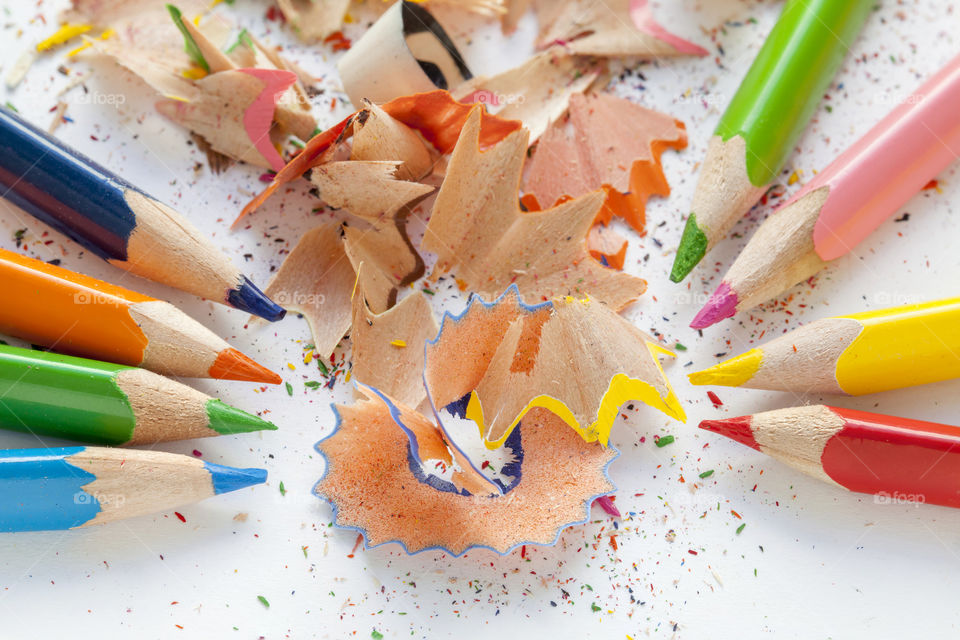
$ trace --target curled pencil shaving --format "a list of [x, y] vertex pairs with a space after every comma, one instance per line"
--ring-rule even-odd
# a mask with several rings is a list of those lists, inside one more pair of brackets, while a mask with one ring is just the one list
[[[455, 101], [447, 91], [438, 90], [430, 92], [401, 97], [379, 106], [382, 112], [422, 136], [441, 154], [450, 153], [473, 106]], [[369, 117], [372, 110], [368, 107], [349, 116], [340, 122], [310, 139], [303, 150], [278, 172], [271, 184], [246, 205], [232, 225], [233, 229], [248, 215], [257, 209], [282, 186], [301, 177], [311, 168], [331, 161], [353, 135], [358, 119], [365, 111]], [[522, 126], [518, 121], [505, 120], [484, 113], [481, 130], [481, 143], [490, 146]], [[374, 160], [397, 160], [389, 157], [362, 157], [353, 159]], [[390, 128], [378, 126], [372, 130], [381, 134]], [[407, 142], [396, 140], [395, 144], [407, 146]], [[414, 171], [418, 165], [413, 165], [410, 170]]]
[[486, 445], [492, 449], [502, 445], [527, 412], [537, 406], [551, 410], [587, 441], [598, 441], [605, 447], [622, 403], [637, 399], [683, 422], [687, 416], [660, 365], [658, 355], [674, 355], [606, 306], [592, 300], [560, 299], [530, 307], [521, 302], [513, 286], [499, 300], [488, 304], [474, 297], [462, 316], [445, 318], [439, 336], [427, 345], [424, 377], [428, 397], [434, 407], [442, 407], [470, 393], [465, 416], [477, 423]]
[[[361, 531], [368, 547], [397, 541], [408, 554], [436, 548], [457, 556], [474, 547], [487, 547], [502, 555], [522, 544], [554, 545], [563, 529], [587, 521], [592, 500], [614, 490], [605, 470], [618, 453], [581, 440], [554, 415], [540, 408], [529, 413], [518, 433], [522, 433], [522, 474], [518, 484], [502, 496], [481, 493], [466, 495], [459, 491], [438, 490], [438, 484], [424, 481], [414, 473], [410, 460], [412, 442], [401, 430], [387, 403], [380, 398], [335, 408], [339, 421], [334, 433], [316, 445], [328, 464], [324, 475], [314, 488], [315, 494], [333, 504], [336, 525]], [[418, 443], [421, 459], [425, 457], [426, 438]]]
[[417, 292], [407, 296], [391, 309], [379, 314], [373, 313], [366, 302], [362, 286], [364, 265], [358, 271], [358, 286], [353, 299], [353, 316], [351, 334], [353, 380], [375, 388], [406, 406], [417, 408], [426, 397], [422, 376], [424, 364], [424, 346], [426, 341], [435, 337], [439, 328], [429, 303], [423, 293]]
[[539, 139], [550, 123], [561, 117], [567, 110], [571, 96], [585, 92], [596, 80], [600, 72], [598, 64], [593, 60], [568, 54], [560, 47], [553, 47], [535, 55], [517, 67], [492, 77], [479, 77], [469, 80], [455, 90], [454, 96], [463, 102], [484, 104], [490, 112], [504, 118], [520, 120], [529, 131], [531, 143]]
[[430, 174], [435, 160], [436, 152], [432, 151], [416, 131], [390, 115], [377, 105], [364, 100], [364, 108], [358, 111], [354, 122], [353, 135], [350, 153], [352, 160], [383, 161], [400, 161], [397, 171], [397, 177], [406, 181], [418, 180]]
[[[203, 137], [216, 152], [266, 168], [281, 169], [285, 164], [275, 147], [292, 135], [305, 139], [310, 137], [316, 125], [300, 78], [282, 58], [247, 33], [242, 31], [237, 43], [226, 52], [221, 51], [233, 25], [220, 16], [210, 16], [199, 27], [176, 11], [171, 11], [176, 23], [171, 25], [169, 16], [162, 20], [154, 11], [152, 21], [115, 12], [99, 12], [100, 20], [112, 20], [117, 36], [106, 40], [87, 38], [87, 42], [96, 50], [109, 56], [137, 75], [164, 97], [156, 106], [161, 113]], [[184, 52], [184, 41], [190, 42], [191, 56]]]
[[299, 38], [306, 42], [312, 42], [324, 39], [341, 28], [350, 5], [350, 0], [277, 0], [277, 5], [287, 22]]
[[418, 412], [398, 402], [393, 398], [379, 390], [362, 384], [357, 384], [358, 392], [369, 400], [378, 399], [385, 405], [395, 424], [408, 436], [411, 462], [419, 465], [424, 481], [432, 487], [443, 487], [442, 479], [427, 468], [428, 463], [437, 461], [452, 471], [450, 481], [456, 491], [463, 495], [471, 495], [481, 497], [501, 494], [500, 488], [484, 476], [458, 447], [450, 441], [440, 428]]
[[645, 205], [651, 195], [668, 196], [671, 190], [663, 172], [660, 156], [665, 149], [683, 150], [688, 142], [684, 124], [670, 116], [648, 109], [616, 96], [601, 93], [588, 96], [575, 95], [570, 98], [569, 122], [557, 121], [545, 132], [528, 167], [524, 188], [526, 194], [533, 195], [541, 206], [547, 206], [567, 197], [576, 197], [603, 187], [606, 193], [606, 200], [597, 221], [608, 225], [613, 215], [620, 217], [642, 235], [645, 231]]
[[642, 279], [604, 267], [589, 255], [585, 239], [601, 207], [604, 193], [596, 191], [544, 211], [522, 212], [518, 203], [519, 184], [527, 149], [528, 133], [524, 130], [513, 132], [485, 151], [480, 148], [480, 123], [482, 108], [476, 107], [469, 117], [448, 165], [445, 178], [436, 198], [421, 247], [438, 255], [434, 275], [454, 270], [470, 291], [493, 297], [515, 283], [525, 301], [536, 302], [566, 295], [581, 297], [588, 295], [618, 311], [640, 296], [647, 288]]
[[374, 313], [384, 313], [396, 303], [399, 287], [416, 280], [424, 274], [423, 260], [413, 247], [406, 233], [400, 211], [406, 204], [430, 192], [433, 187], [395, 179], [398, 162], [340, 161], [327, 164], [314, 169], [312, 177], [328, 204], [357, 212], [366, 228], [328, 223], [307, 232], [287, 257], [265, 291], [283, 307], [301, 313], [307, 319], [318, 353], [329, 355], [350, 328], [355, 309], [350, 300], [356, 285]]
[[280, 170], [285, 163], [275, 147], [271, 132], [276, 101], [296, 80], [296, 75], [289, 71], [254, 69], [239, 69], [214, 73], [195, 82], [200, 91], [197, 97], [187, 102], [179, 100], [161, 100], [156, 105], [158, 111], [165, 116], [204, 137], [214, 150], [227, 156], [256, 165]]
[[[277, 5], [285, 19], [300, 39], [306, 42], [313, 42], [324, 39], [340, 29], [344, 23], [351, 0], [277, 0]], [[506, 0], [428, 0], [415, 0], [427, 4], [441, 4], [467, 10], [481, 15], [496, 16], [503, 14], [506, 10], [504, 6]], [[385, 2], [366, 4], [376, 9], [378, 4], [384, 7], [389, 5]]]
[[602, 3], [591, 0], [536, 0], [535, 4], [541, 26], [537, 41], [540, 48], [559, 43], [575, 54], [614, 57], [634, 57], [651, 58], [688, 55], [705, 56], [708, 52], [704, 49], [669, 32], [655, 20], [648, 0], [606, 0]]
[[368, 265], [364, 275], [366, 298], [374, 312], [381, 313], [395, 304], [399, 288], [416, 281], [425, 274], [425, 265], [408, 236], [406, 226], [410, 204], [433, 191], [431, 186], [397, 179], [395, 174], [403, 165], [398, 161], [340, 161], [317, 166], [311, 172], [311, 181], [319, 187], [321, 197], [331, 206], [344, 209], [364, 221], [363, 228], [352, 225], [346, 226], [344, 230], [347, 255], [355, 270], [359, 271], [359, 263], [364, 262]]
[[327, 358], [351, 327], [352, 315], [351, 296], [356, 279], [353, 268], [346, 255], [340, 233], [340, 224], [328, 222], [305, 233], [278, 270], [264, 291], [268, 296], [286, 309], [302, 314], [308, 322], [317, 353]]

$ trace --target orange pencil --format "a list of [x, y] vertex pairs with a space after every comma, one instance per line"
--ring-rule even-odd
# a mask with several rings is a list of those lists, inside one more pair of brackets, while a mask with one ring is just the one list
[[0, 332], [67, 354], [141, 367], [166, 375], [251, 381], [278, 384], [282, 381], [279, 376], [228, 345], [225, 341], [169, 303], [0, 248]]

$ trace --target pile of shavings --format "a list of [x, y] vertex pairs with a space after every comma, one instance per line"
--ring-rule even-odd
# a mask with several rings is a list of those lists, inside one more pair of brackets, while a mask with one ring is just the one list
[[[567, 183], [583, 193], [562, 194], [552, 208], [533, 211], [520, 206], [525, 166], [529, 181], [551, 162], [530, 157], [530, 132], [521, 124], [439, 91], [401, 97], [381, 105], [368, 104], [313, 139], [242, 212], [234, 226], [246, 221], [282, 187], [302, 178], [310, 181], [324, 204], [342, 211], [343, 220], [325, 223], [304, 234], [265, 289], [270, 297], [307, 318], [318, 354], [331, 353], [347, 334], [352, 341], [352, 374], [360, 399], [355, 405], [337, 407], [338, 430], [317, 445], [329, 466], [315, 493], [334, 504], [336, 525], [361, 531], [369, 546], [398, 541], [409, 553], [439, 547], [456, 556], [477, 545], [504, 553], [524, 543], [552, 544], [563, 529], [584, 520], [592, 500], [613, 490], [605, 469], [616, 454], [608, 446], [611, 428], [623, 403], [637, 399], [681, 421], [686, 417], [657, 359], [672, 354], [617, 313], [643, 294], [647, 284], [638, 277], [608, 267], [593, 257], [586, 241], [608, 207], [611, 192], [638, 184], [666, 185], [657, 158], [684, 130], [675, 120], [606, 94], [571, 96], [569, 113], [550, 124], [539, 144], [566, 145], [563, 135], [583, 135], [614, 111], [624, 123], [615, 135], [633, 135], [635, 146], [584, 154], [585, 179]], [[456, 416], [475, 423], [474, 437], [489, 449], [508, 447], [516, 459], [513, 483], [488, 480], [450, 435], [444, 419]], [[436, 279], [449, 272], [472, 297], [463, 315], [446, 317], [439, 331], [428, 297], [420, 291], [403, 294], [420, 278]], [[430, 215], [419, 247], [407, 235], [407, 221], [430, 202]], [[554, 199], [549, 180], [526, 191], [536, 199]], [[436, 256], [429, 276], [422, 251]]]
[[314, 81], [310, 76], [245, 30], [238, 30], [221, 14], [206, 15], [193, 1], [184, 5], [197, 12], [190, 18], [177, 7], [150, 0], [104, 3], [91, 0], [74, 0], [72, 9], [64, 16], [68, 24], [95, 24], [110, 31], [109, 38], [85, 38], [85, 44], [93, 51], [109, 56], [139, 77], [162, 97], [155, 105], [159, 112], [192, 132], [214, 153], [267, 169], [280, 170], [286, 163], [281, 153], [291, 138], [309, 139], [317, 129], [305, 86]]
[[[410, 296], [385, 314], [370, 314], [359, 291], [354, 341], [354, 375], [361, 400], [350, 406], [336, 406], [337, 426], [333, 433], [316, 444], [328, 467], [313, 491], [333, 506], [337, 526], [362, 532], [368, 547], [396, 541], [409, 553], [438, 548], [456, 556], [478, 546], [503, 554], [523, 544], [554, 544], [563, 530], [586, 520], [593, 501], [615, 490], [606, 470], [618, 453], [606, 443], [620, 405], [628, 399], [639, 399], [682, 421], [686, 417], [656, 357], [671, 354], [604, 304], [587, 299], [564, 298], [533, 305], [524, 304], [515, 284], [492, 303], [473, 296], [463, 314], [445, 316], [436, 338], [422, 341], [433, 318], [420, 293]], [[487, 448], [506, 447], [514, 459], [504, 471], [511, 479], [489, 479], [453, 438], [446, 423], [456, 418], [471, 420]], [[382, 338], [404, 335], [407, 348], [399, 350]], [[388, 363], [388, 371], [367, 371], [370, 361]]]
[[[361, 531], [369, 547], [397, 541], [409, 554], [436, 547], [457, 556], [477, 546], [505, 553], [522, 544], [553, 544], [565, 528], [584, 521], [594, 500], [614, 514], [607, 468], [618, 453], [608, 443], [621, 405], [636, 399], [682, 422], [686, 417], [658, 359], [672, 354], [618, 314], [646, 291], [645, 280], [622, 271], [628, 241], [610, 226], [615, 217], [643, 236], [647, 198], [670, 194], [659, 155], [686, 147], [685, 125], [675, 119], [604, 92], [611, 58], [699, 55], [706, 53], [656, 24], [645, 0], [618, 0], [601, 5], [578, 0], [432, 0], [500, 19], [508, 31], [520, 14], [535, 8], [541, 27], [536, 56], [495, 76], [472, 78], [453, 88], [397, 97], [380, 105], [363, 101], [356, 112], [326, 130], [317, 130], [306, 94], [309, 76], [246, 32], [190, 0], [181, 9], [144, 0], [128, 3], [74, 0], [73, 19], [108, 30], [110, 37], [85, 38], [86, 47], [111, 56], [162, 95], [156, 109], [201, 137], [215, 153], [277, 171], [268, 187], [245, 207], [234, 228], [285, 186], [302, 179], [338, 217], [303, 234], [265, 290], [268, 296], [307, 319], [317, 354], [330, 354], [349, 335], [357, 402], [336, 408], [338, 428], [316, 446], [328, 465], [314, 492], [334, 506], [336, 525]], [[348, 0], [280, 0], [279, 7], [294, 30], [308, 41], [326, 37], [340, 26], [349, 7]], [[470, 297], [465, 311], [438, 324], [427, 295], [407, 289], [423, 278], [434, 281], [449, 274]], [[496, 478], [476, 466], [452, 427], [467, 421], [472, 443], [510, 453]], [[419, 244], [408, 234], [408, 221], [430, 210]], [[283, 145], [292, 137], [308, 141], [295, 149]]]

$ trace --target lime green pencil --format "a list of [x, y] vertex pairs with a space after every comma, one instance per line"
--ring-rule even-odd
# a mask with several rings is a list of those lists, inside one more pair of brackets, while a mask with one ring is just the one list
[[689, 215], [670, 276], [674, 282], [681, 282], [704, 256], [761, 197], [782, 168], [794, 145], [806, 127], [826, 89], [877, 0], [789, 0], [721, 119], [708, 147]]
[[0, 345], [0, 428], [22, 431], [91, 443], [111, 445], [148, 444], [163, 441], [277, 429], [271, 423], [223, 403], [192, 388], [143, 369], [62, 355]]

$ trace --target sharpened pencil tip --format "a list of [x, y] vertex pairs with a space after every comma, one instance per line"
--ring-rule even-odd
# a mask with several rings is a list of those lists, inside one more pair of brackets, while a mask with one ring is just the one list
[[760, 451], [760, 447], [754, 438], [750, 416], [737, 417], [721, 420], [704, 420], [699, 424], [699, 428], [719, 434], [727, 437], [756, 450]]
[[763, 359], [763, 350], [755, 348], [745, 353], [698, 372], [688, 374], [689, 381], [695, 385], [714, 385], [734, 387], [738, 387], [751, 380], [761, 366]]
[[261, 418], [224, 403], [217, 399], [211, 399], [206, 402], [206, 411], [208, 418], [208, 427], [222, 435], [238, 434], [266, 430], [277, 430], [276, 426]]
[[208, 462], [203, 463], [210, 475], [214, 490], [217, 495], [264, 483], [267, 478], [267, 470], [257, 468], [238, 468], [220, 465]]
[[272, 322], [281, 320], [286, 315], [286, 310], [271, 300], [245, 276], [241, 276], [241, 282], [238, 287], [229, 291], [227, 298], [228, 303], [236, 308], [258, 316]]
[[266, 368], [236, 349], [230, 348], [221, 351], [207, 373], [215, 379], [248, 381], [272, 384], [280, 384], [283, 380], [278, 374]]
[[690, 323], [691, 328], [698, 329], [704, 329], [722, 320], [734, 316], [738, 302], [738, 295], [726, 282], [722, 282], [703, 307]]
[[670, 275], [672, 281], [678, 283], [682, 281], [702, 259], [706, 253], [708, 242], [706, 235], [697, 223], [695, 213], [691, 213], [685, 226]]

